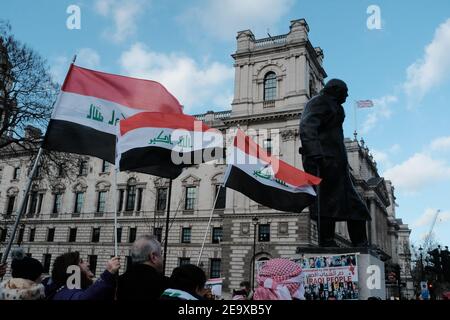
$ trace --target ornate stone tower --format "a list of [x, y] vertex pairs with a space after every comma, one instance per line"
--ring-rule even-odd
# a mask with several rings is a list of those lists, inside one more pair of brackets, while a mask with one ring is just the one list
[[[300, 145], [298, 133], [300, 115], [307, 101], [323, 88], [323, 79], [327, 76], [322, 66], [323, 54], [321, 48], [314, 48], [308, 38], [309, 27], [304, 19], [291, 21], [289, 33], [257, 40], [249, 29], [237, 33], [237, 50], [232, 56], [235, 61], [235, 89], [231, 115], [223, 121], [227, 128], [233, 128], [238, 126], [274, 155], [298, 168], [302, 168], [301, 157], [297, 151]], [[314, 246], [316, 237], [315, 224], [310, 220], [308, 212], [281, 212], [265, 207], [230, 189], [227, 189], [226, 207], [223, 216], [223, 224], [222, 259], [224, 283], [224, 290], [229, 291], [239, 287], [240, 280], [252, 280], [254, 273], [253, 262], [276, 257], [289, 257], [295, 255], [297, 246]]]
[[318, 92], [323, 86], [323, 79], [327, 76], [322, 66], [323, 53], [320, 47], [314, 48], [308, 38], [309, 27], [304, 19], [292, 20], [289, 33], [262, 39], [256, 39], [250, 30], [240, 31], [237, 36], [237, 50], [232, 56], [235, 61], [235, 84], [234, 99], [232, 103], [232, 116], [241, 116], [293, 110], [297, 110], [305, 104], [309, 98]]

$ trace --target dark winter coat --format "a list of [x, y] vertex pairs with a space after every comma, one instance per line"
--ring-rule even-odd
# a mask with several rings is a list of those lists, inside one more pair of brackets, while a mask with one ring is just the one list
[[101, 275], [99, 279], [86, 289], [70, 289], [65, 286], [58, 290], [54, 296], [52, 300], [106, 300], [110, 301], [114, 300], [116, 285], [116, 276], [108, 271], [106, 269]]
[[150, 266], [145, 264], [136, 264], [119, 277], [119, 281], [117, 295], [117, 300], [159, 300], [161, 295], [169, 286], [169, 279]]
[[[370, 215], [367, 207], [355, 190], [350, 174], [346, 149], [344, 143], [344, 138], [342, 125], [346, 114], [341, 104], [347, 96], [347, 89], [345, 83], [339, 80], [329, 82], [322, 92], [308, 102], [302, 114], [300, 122], [300, 137], [302, 145], [301, 152], [303, 156], [303, 165], [306, 172], [319, 176], [323, 179], [320, 185], [320, 216], [336, 221], [359, 220], [370, 220]], [[317, 219], [317, 201], [310, 207], [312, 219]]]

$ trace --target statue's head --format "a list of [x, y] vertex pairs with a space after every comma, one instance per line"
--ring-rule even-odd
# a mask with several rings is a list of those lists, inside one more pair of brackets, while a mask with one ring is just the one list
[[340, 104], [345, 103], [346, 99], [348, 96], [348, 88], [345, 82], [339, 79], [330, 79], [326, 84], [323, 90], [324, 93], [331, 96], [336, 98], [336, 99]]

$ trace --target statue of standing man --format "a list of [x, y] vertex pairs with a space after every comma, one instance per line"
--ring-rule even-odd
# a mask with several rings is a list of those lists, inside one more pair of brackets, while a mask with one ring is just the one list
[[323, 247], [338, 247], [334, 238], [336, 221], [346, 221], [351, 242], [356, 247], [363, 247], [368, 246], [366, 230], [366, 221], [371, 219], [367, 207], [355, 190], [350, 174], [346, 149], [344, 144], [343, 125], [345, 114], [342, 105], [348, 96], [348, 87], [342, 80], [330, 79], [320, 93], [307, 103], [300, 120], [300, 137], [302, 145], [301, 151], [305, 172], [321, 177], [322, 181], [318, 189], [318, 201], [310, 207], [311, 216], [315, 221], [320, 214], [320, 229], [319, 244]]

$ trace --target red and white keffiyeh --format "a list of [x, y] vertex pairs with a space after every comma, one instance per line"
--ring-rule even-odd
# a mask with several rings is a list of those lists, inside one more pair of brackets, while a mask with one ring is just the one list
[[255, 300], [291, 300], [295, 299], [304, 300], [304, 287], [302, 270], [300, 266], [291, 260], [278, 258], [267, 261], [267, 262], [260, 270], [257, 280], [259, 287], [255, 290], [254, 297]]

